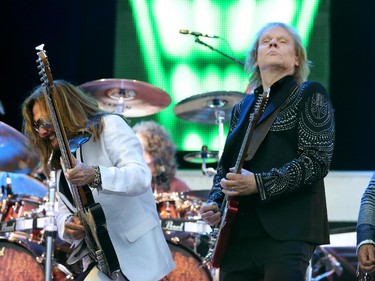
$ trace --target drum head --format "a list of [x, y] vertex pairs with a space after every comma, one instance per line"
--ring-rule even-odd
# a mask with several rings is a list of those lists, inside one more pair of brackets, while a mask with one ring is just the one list
[[0, 253], [1, 257], [0, 262], [0, 275], [2, 280], [13, 281], [44, 281], [44, 270], [42, 265], [37, 262], [37, 258], [27, 244], [23, 245], [19, 243], [15, 243], [4, 240], [0, 240]]
[[172, 253], [173, 259], [177, 267], [167, 276], [169, 281], [192, 281], [190, 280], [199, 281], [212, 281], [213, 279], [210, 272], [206, 267], [198, 268], [201, 261], [200, 257], [191, 250], [185, 246], [168, 241], [168, 245]]

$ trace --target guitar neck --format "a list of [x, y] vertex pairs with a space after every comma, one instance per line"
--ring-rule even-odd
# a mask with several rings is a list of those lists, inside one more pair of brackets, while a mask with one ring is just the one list
[[255, 105], [254, 110], [250, 115], [249, 119], [249, 123], [240, 149], [234, 169], [235, 173], [240, 173], [241, 170], [245, 159], [246, 158], [246, 154], [249, 148], [250, 142], [255, 128], [257, 123], [259, 120], [262, 114], [269, 96], [270, 90], [271, 89], [267, 89], [258, 100]]
[[[45, 97], [47, 106], [49, 113], [60, 149], [63, 169], [64, 170], [73, 168], [74, 165], [71, 153], [70, 152], [69, 144], [60, 113], [57, 100], [57, 91], [55, 87], [52, 75], [46, 55], [42, 45], [36, 48], [40, 50], [37, 54], [39, 58], [38, 62], [41, 64], [37, 67], [43, 70], [39, 73], [43, 74], [42, 78], [43, 84], [46, 88]], [[93, 202], [92, 195], [87, 194], [82, 187], [74, 186], [70, 185], [71, 189], [72, 196], [76, 207], [78, 211], [82, 213], [84, 211], [84, 207], [92, 203]]]
[[[51, 84], [46, 91], [46, 96], [47, 105], [53, 125], [60, 150], [63, 170], [74, 168], [73, 167], [70, 150], [67, 136], [63, 128], [64, 128], [58, 111], [55, 97], [56, 93], [55, 87]], [[77, 209], [80, 213], [84, 211], [84, 204], [86, 200], [85, 194], [81, 195], [78, 189], [78, 187], [70, 185], [72, 187], [71, 190], [72, 196]]]

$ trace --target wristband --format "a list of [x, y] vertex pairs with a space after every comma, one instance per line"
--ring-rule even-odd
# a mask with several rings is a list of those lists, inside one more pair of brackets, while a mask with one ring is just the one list
[[96, 166], [92, 166], [94, 170], [95, 173], [95, 177], [93, 182], [87, 185], [89, 186], [89, 187], [93, 189], [97, 189], [99, 191], [97, 192], [102, 191], [102, 182], [101, 178], [100, 169], [98, 165], [94, 165]]

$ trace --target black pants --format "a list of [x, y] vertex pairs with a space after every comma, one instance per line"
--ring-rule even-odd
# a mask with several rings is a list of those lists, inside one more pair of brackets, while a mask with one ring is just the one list
[[315, 245], [299, 241], [278, 241], [269, 237], [263, 238], [251, 238], [231, 239], [228, 244], [220, 270], [220, 281], [276, 281], [305, 281], [306, 271], [311, 257], [315, 249]]

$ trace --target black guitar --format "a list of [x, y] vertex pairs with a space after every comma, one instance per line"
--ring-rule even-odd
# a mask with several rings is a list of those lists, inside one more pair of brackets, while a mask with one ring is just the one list
[[[99, 269], [111, 279], [116, 279], [121, 272], [117, 256], [106, 228], [106, 221], [104, 212], [100, 204], [95, 202], [91, 191], [88, 186], [77, 186], [69, 184], [74, 203], [77, 209], [76, 215], [80, 218], [85, 228], [86, 235], [84, 240], [92, 258], [97, 262]], [[74, 161], [70, 152], [69, 143], [61, 120], [60, 113], [57, 109], [58, 108], [56, 98], [57, 92], [55, 87], [46, 53], [43, 49], [44, 45], [36, 46], [38, 58], [37, 63], [40, 70], [41, 80], [46, 88], [45, 96], [49, 112], [57, 138], [61, 154], [63, 169], [72, 169]]]

